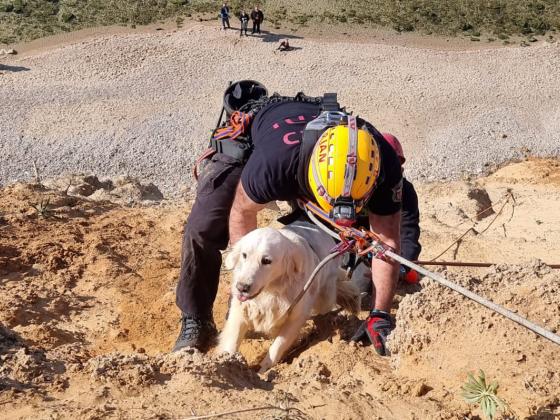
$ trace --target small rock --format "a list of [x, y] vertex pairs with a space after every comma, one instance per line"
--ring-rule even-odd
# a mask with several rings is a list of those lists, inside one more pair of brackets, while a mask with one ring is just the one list
[[271, 369], [264, 373], [264, 375], [263, 379], [267, 382], [272, 382], [278, 377], [278, 373], [275, 369]]
[[82, 184], [70, 186], [68, 189], [68, 194], [71, 195], [89, 196], [93, 194], [97, 189], [96, 187], [87, 183], [82, 183]]
[[422, 382], [419, 382], [413, 389], [413, 395], [417, 397], [420, 397], [425, 395], [433, 389], [433, 388], [429, 386]]

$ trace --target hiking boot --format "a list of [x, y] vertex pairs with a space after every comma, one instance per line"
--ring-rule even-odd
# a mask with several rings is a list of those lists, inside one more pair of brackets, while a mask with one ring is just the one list
[[194, 347], [201, 351], [205, 351], [213, 342], [217, 334], [216, 327], [212, 319], [207, 320], [187, 315], [183, 315], [181, 319], [181, 330], [172, 351], [175, 352], [188, 347]]

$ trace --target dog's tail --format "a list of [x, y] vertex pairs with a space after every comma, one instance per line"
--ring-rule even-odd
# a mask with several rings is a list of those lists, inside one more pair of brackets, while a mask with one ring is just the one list
[[337, 288], [336, 303], [343, 309], [353, 314], [359, 313], [360, 308], [360, 296], [358, 290], [352, 282], [347, 280], [341, 277], [337, 282]]

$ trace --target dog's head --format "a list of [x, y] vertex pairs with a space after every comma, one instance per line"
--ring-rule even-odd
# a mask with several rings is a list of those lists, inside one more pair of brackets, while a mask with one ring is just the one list
[[275, 229], [269, 228], [262, 228], [253, 231], [246, 235], [236, 243], [226, 259], [226, 267], [233, 270], [232, 293], [242, 302], [255, 297], [265, 289], [272, 286], [275, 280], [288, 281], [295, 275], [300, 272], [304, 257], [299, 246]]

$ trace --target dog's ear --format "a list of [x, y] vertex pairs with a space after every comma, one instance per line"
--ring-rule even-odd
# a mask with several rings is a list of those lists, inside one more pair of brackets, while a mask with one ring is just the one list
[[297, 252], [297, 248], [293, 248], [286, 254], [285, 259], [286, 269], [286, 273], [290, 278], [296, 276], [303, 271], [303, 256], [301, 252]]
[[225, 265], [228, 270], [232, 270], [237, 264], [239, 257], [240, 252], [237, 246], [234, 246], [231, 250], [226, 257], [225, 261]]

